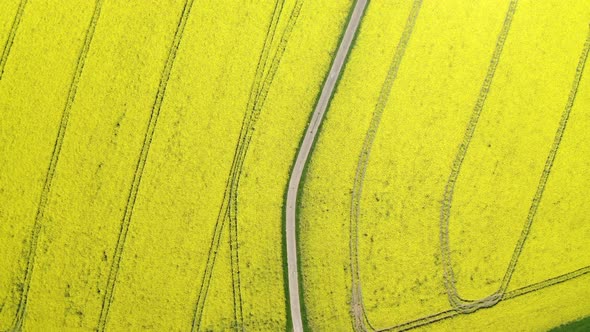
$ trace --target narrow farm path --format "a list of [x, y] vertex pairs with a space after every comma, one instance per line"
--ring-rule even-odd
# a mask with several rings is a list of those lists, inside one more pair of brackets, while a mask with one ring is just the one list
[[311, 150], [337, 81], [351, 47], [367, 4], [368, 0], [357, 0], [352, 12], [347, 26], [317, 103], [301, 145], [290, 177], [286, 205], [286, 238], [288, 269], [289, 297], [290, 309], [294, 332], [299, 332], [303, 330], [299, 281], [298, 276], [298, 267], [296, 223], [296, 216], [297, 198], [302, 175]]

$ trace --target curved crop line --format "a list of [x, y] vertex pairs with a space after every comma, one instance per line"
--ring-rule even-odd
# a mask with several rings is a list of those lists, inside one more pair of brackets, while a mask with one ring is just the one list
[[[585, 275], [590, 274], [590, 266], [586, 266], [586, 267], [555, 277], [530, 285], [522, 287], [506, 293], [502, 296], [502, 301], [507, 301], [524, 295], [533, 293], [541, 290]], [[457, 308], [451, 308], [453, 309], [446, 310], [419, 318], [414, 320], [376, 331], [378, 332], [395, 331], [406, 331], [421, 327], [424, 327], [437, 322], [446, 320], [462, 314]]]
[[259, 117], [275, 75], [278, 69], [292, 31], [295, 25], [303, 4], [303, 0], [298, 0], [290, 15], [287, 25], [283, 33], [276, 52], [273, 57], [267, 74], [260, 85], [268, 58], [271, 44], [278, 25], [278, 20], [283, 8], [283, 3], [276, 6], [265, 42], [265, 47], [261, 55], [247, 107], [235, 152], [234, 157], [223, 200], [215, 227], [212, 243], [209, 252], [202, 284], [200, 288], [193, 320], [193, 330], [198, 330], [200, 325], [217, 252], [220, 244], [220, 237], [225, 223], [229, 218], [230, 228], [230, 244], [232, 271], [232, 283], [234, 298], [234, 314], [237, 324], [236, 328], [240, 330], [243, 326], [242, 304], [239, 271], [238, 238], [238, 220], [237, 215], [238, 209], [237, 198], [240, 179], [243, 165], [254, 131], [254, 127]]
[[501, 289], [501, 294], [505, 293], [514, 271], [528, 235], [543, 195], [549, 176], [568, 122], [575, 100], [580, 82], [582, 77], [590, 48], [590, 29], [589, 29], [585, 43], [577, 65], [574, 80], [569, 94], [567, 103], [562, 115], [552, 146], [546, 161], [545, 166], [538, 185], [535, 195], [534, 195], [526, 221], [520, 237], [514, 251], [508, 268], [503, 279]]
[[47, 171], [37, 210], [33, 228], [31, 234], [25, 273], [20, 300], [12, 324], [10, 331], [17, 331], [22, 329], [28, 301], [28, 294], [33, 273], [38, 242], [48, 200], [64, 140], [72, 108], [86, 60], [94, 34], [96, 26], [100, 16], [102, 5], [104, 0], [97, 0], [95, 4], [95, 9], [90, 23], [87, 29], [84, 43], [78, 57], [75, 72], [70, 85], [67, 100], [61, 118], [60, 123], [51, 158]]
[[107, 323], [110, 307], [114, 297], [117, 277], [127, 236], [131, 222], [133, 211], [151, 144], [163, 102], [167, 86], [184, 32], [194, 1], [195, 0], [187, 0], [184, 5], [183, 9], [166, 61], [160, 80], [160, 82], [150, 116], [143, 143], [134, 174], [133, 179], [121, 224], [120, 230], [115, 249], [104, 296], [98, 326], [98, 331], [104, 331]]
[[455, 185], [464, 159], [473, 136], [481, 114], [497, 68], [513, 19], [517, 6], [518, 0], [511, 0], [502, 28], [497, 40], [496, 46], [485, 77], [480, 93], [464, 135], [463, 140], [453, 163], [452, 170], [445, 188], [445, 192], [441, 209], [440, 222], [440, 242], [442, 262], [444, 273], [444, 284], [451, 305], [462, 310], [469, 311], [481, 306], [491, 306], [498, 302], [501, 298], [501, 294], [495, 293], [487, 297], [477, 301], [467, 301], [461, 298], [457, 291], [455, 278], [450, 256], [449, 231], [449, 224], [451, 205], [453, 197]]
[[267, 76], [263, 85], [258, 94], [254, 108], [248, 120], [247, 131], [241, 147], [241, 157], [237, 162], [237, 169], [239, 170], [232, 179], [233, 185], [233, 189], [230, 194], [231, 198], [230, 209], [230, 221], [237, 221], [238, 201], [237, 196], [238, 188], [241, 177], [243, 165], [248, 148], [254, 133], [254, 127], [258, 120], [267, 97], [275, 75], [278, 70], [284, 52], [285, 52], [288, 40], [298, 17], [303, 4], [303, 0], [298, 0], [292, 13], [286, 29], [283, 34], [276, 54], [272, 62]]
[[359, 259], [359, 240], [358, 236], [361, 211], [361, 199], [365, 175], [368, 164], [372, 146], [385, 108], [388, 102], [390, 94], [412, 33], [422, 4], [422, 0], [414, 0], [414, 1], [401, 37], [397, 46], [378, 99], [371, 121], [369, 128], [366, 134], [358, 162], [354, 182], [351, 201], [350, 220], [350, 262], [352, 282], [352, 288], [351, 311], [353, 318], [353, 328], [357, 331], [367, 331], [367, 324], [371, 330], [376, 330], [370, 323], [365, 310], [362, 297], [362, 290]]
[[[576, 73], [572, 89], [569, 95], [568, 101], [555, 137], [554, 143], [546, 163], [546, 167], [540, 182], [540, 186], [533, 200], [535, 207], [531, 207], [531, 217], [527, 222], [523, 231], [522, 238], [526, 239], [532, 218], [542, 195], [542, 186], [544, 189], [545, 184], [550, 172], [551, 166], [555, 157], [562, 137], [564, 133], [569, 115], [573, 106], [578, 87], [582, 76], [585, 63], [587, 59], [590, 48], [590, 29], [585, 44], [576, 69]], [[520, 246], [515, 249], [514, 262], [507, 271], [506, 283], [501, 292], [500, 298], [494, 305], [501, 301], [509, 300], [524, 295], [536, 292], [541, 290], [585, 275], [590, 274], [590, 266], [588, 266], [539, 282], [510, 291], [506, 292], [510, 278], [523, 245], [525, 244], [523, 239]], [[436, 322], [452, 318], [461, 314], [469, 314], [481, 308], [494, 306], [491, 305], [467, 309], [460, 307], [456, 307], [387, 328], [379, 330], [379, 332], [390, 331], [404, 331], [426, 326]], [[472, 301], [469, 303], [481, 303], [481, 301]]]
[[[461, 299], [458, 295], [456, 299], [458, 307], [462, 312], [469, 312], [477, 310], [480, 308], [492, 306], [501, 301], [508, 286], [529, 233], [541, 200], [555, 159], [570, 116], [590, 48], [590, 29], [576, 68], [576, 72], [568, 98], [566, 106], [562, 114], [556, 134], [548, 156], [534, 196], [524, 225], [519, 239], [517, 243], [499, 289], [493, 295], [474, 301]], [[447, 219], [450, 214], [450, 204], [451, 200], [449, 200], [448, 210]], [[456, 295], [456, 287], [453, 280], [453, 287]], [[448, 227], [447, 229], [447, 245], [448, 243]]]
[[[246, 125], [246, 133], [240, 146], [239, 157], [236, 164], [237, 173], [233, 174], [231, 179], [232, 187], [230, 191], [229, 205], [229, 209], [228, 213], [230, 225], [230, 248], [232, 252], [232, 266], [234, 269], [235, 280], [237, 280], [238, 293], [240, 296], [240, 315], [242, 309], [239, 273], [238, 238], [238, 192], [243, 166], [253, 133], [260, 114], [264, 105], [275, 75], [278, 70], [282, 57], [285, 51], [291, 33], [299, 15], [303, 1], [299, 0], [296, 4], [291, 14], [285, 30], [284, 30], [276, 52], [272, 60], [269, 70], [265, 79], [257, 94], [254, 107]], [[243, 322], [242, 318], [237, 322]]]
[[[199, 329], [213, 269], [216, 259], [217, 252], [220, 244], [221, 235], [228, 215], [229, 195], [231, 189], [231, 181], [228, 179], [224, 193], [222, 202], [214, 229], [214, 232], [208, 254], [205, 268], [194, 311], [193, 318], [192, 330], [195, 331]], [[247, 106], [247, 110], [251, 109], [260, 84], [264, 72], [264, 68], [281, 13], [285, 0], [276, 2], [271, 19], [269, 23], [262, 51], [259, 58], [254, 81], [253, 81]], [[240, 131], [240, 135], [234, 151], [234, 156], [230, 170], [229, 178], [233, 178], [241, 144], [246, 129], [246, 120], [249, 113], [245, 113]], [[232, 255], [232, 287], [234, 299], [234, 319], [237, 321], [236, 299], [237, 295], [235, 291], [235, 284], [234, 269], [237, 267], [233, 260]], [[233, 256], [233, 244], [230, 238], [230, 250]]]
[[238, 289], [239, 291], [239, 266], [237, 236], [237, 227], [238, 223], [237, 216], [238, 205], [237, 194], [243, 166], [247, 151], [254, 132], [254, 127], [257, 122], [275, 75], [278, 70], [281, 60], [291, 33], [299, 15], [303, 1], [299, 0], [296, 4], [292, 12], [279, 44], [278, 48], [273, 59], [265, 80], [257, 95], [255, 106], [250, 115], [246, 129], [247, 130], [243, 141], [240, 147], [240, 154], [236, 163], [236, 171], [231, 177], [232, 187], [230, 191], [229, 205], [228, 210], [230, 226], [230, 238], [234, 233], [233, 240], [235, 242], [231, 248], [235, 262], [233, 263], [236, 268], [233, 275], [237, 274]]
[[28, 0], [21, 0], [15, 16], [7, 39], [3, 49], [2, 54], [0, 58], [0, 81], [3, 75], [5, 66], [9, 55], [17, 32]]

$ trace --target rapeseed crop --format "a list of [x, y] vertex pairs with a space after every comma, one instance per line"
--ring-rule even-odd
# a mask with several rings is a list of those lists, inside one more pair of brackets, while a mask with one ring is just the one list
[[524, 320], [530, 328], [545, 329], [587, 314], [587, 308], [577, 300], [588, 295], [590, 257], [581, 247], [590, 230], [582, 215], [588, 209], [582, 187], [587, 183], [579, 177], [588, 170], [586, 134], [581, 133], [590, 92], [583, 66], [587, 61], [590, 7], [587, 3], [492, 1], [406, 1], [394, 4], [370, 2], [354, 48], [333, 99], [311, 160], [303, 188], [300, 223], [303, 281], [308, 323], [312, 330], [396, 330], [422, 326], [428, 329], [520, 329]]
[[[2, 260], [0, 329], [22, 328], [29, 330], [97, 329], [102, 330], [285, 330], [287, 314], [283, 275], [282, 238], [282, 199], [293, 157], [341, 34], [352, 1], [311, 2], [302, 0], [253, 2], [221, 1], [122, 2], [99, 0], [91, 2], [27, 2], [0, 82], [1, 132], [0, 248]], [[19, 3], [2, 5], [1, 37], [7, 37]]]
[[[354, 1], [279, 0], [275, 1], [57, 1], [9, 0], [0, 5], [0, 331], [114, 330], [273, 331], [290, 329], [285, 280], [283, 204], [292, 163]], [[546, 329], [588, 314], [584, 299], [590, 297], [590, 253], [586, 250], [590, 227], [584, 221], [590, 210], [587, 200], [590, 141], [589, 134], [590, 79], [585, 67], [590, 50], [590, 3], [575, 1], [445, 1], [371, 1], [329, 110], [302, 184], [299, 223], [300, 274], [307, 328], [320, 331], [383, 331], [419, 328], [438, 330], [514, 330], [523, 328]]]

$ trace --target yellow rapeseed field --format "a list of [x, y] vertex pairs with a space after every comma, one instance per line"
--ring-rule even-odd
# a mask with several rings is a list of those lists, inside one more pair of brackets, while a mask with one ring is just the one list
[[0, 331], [22, 328], [28, 331], [96, 330], [131, 331], [142, 330], [169, 331], [187, 330], [222, 331], [238, 328], [253, 331], [286, 330], [287, 316], [283, 268], [283, 197], [293, 159], [352, 4], [352, 0], [326, 1], [297, 0], [277, 1], [56, 1], [0, 1], [0, 47], [10, 37], [15, 16], [20, 19], [0, 82]]
[[[0, 0], [0, 331], [281, 331], [290, 329], [284, 241], [284, 203], [292, 164], [355, 0], [266, 0], [70, 1]], [[585, 68], [590, 50], [590, 2], [571, 0], [444, 0], [370, 1], [305, 172], [298, 210], [300, 266], [304, 326], [312, 331], [476, 330], [543, 330], [590, 314], [590, 234], [588, 192], [590, 185], [590, 75]]]
[[459, 0], [437, 1], [405, 0], [395, 2], [373, 1], [369, 4], [355, 45], [329, 109], [310, 162], [303, 187], [300, 222], [304, 298], [309, 329], [318, 331], [395, 330], [419, 327], [430, 330], [542, 330], [588, 315], [590, 290], [590, 253], [587, 249], [590, 227], [587, 222], [590, 155], [589, 133], [590, 74], [582, 72], [590, 46], [590, 2], [580, 1], [463, 1]]

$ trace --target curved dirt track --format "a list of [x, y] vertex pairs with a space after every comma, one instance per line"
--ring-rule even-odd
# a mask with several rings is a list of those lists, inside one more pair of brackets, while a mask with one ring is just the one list
[[357, 0], [352, 12], [347, 26], [326, 80], [323, 86], [322, 90], [298, 153], [290, 178], [286, 204], [286, 237], [290, 311], [292, 319], [293, 331], [298, 332], [303, 331], [300, 292], [298, 276], [298, 267], [296, 221], [297, 198], [303, 171], [318, 132], [319, 126], [322, 120], [350, 49], [367, 4], [368, 0]]

